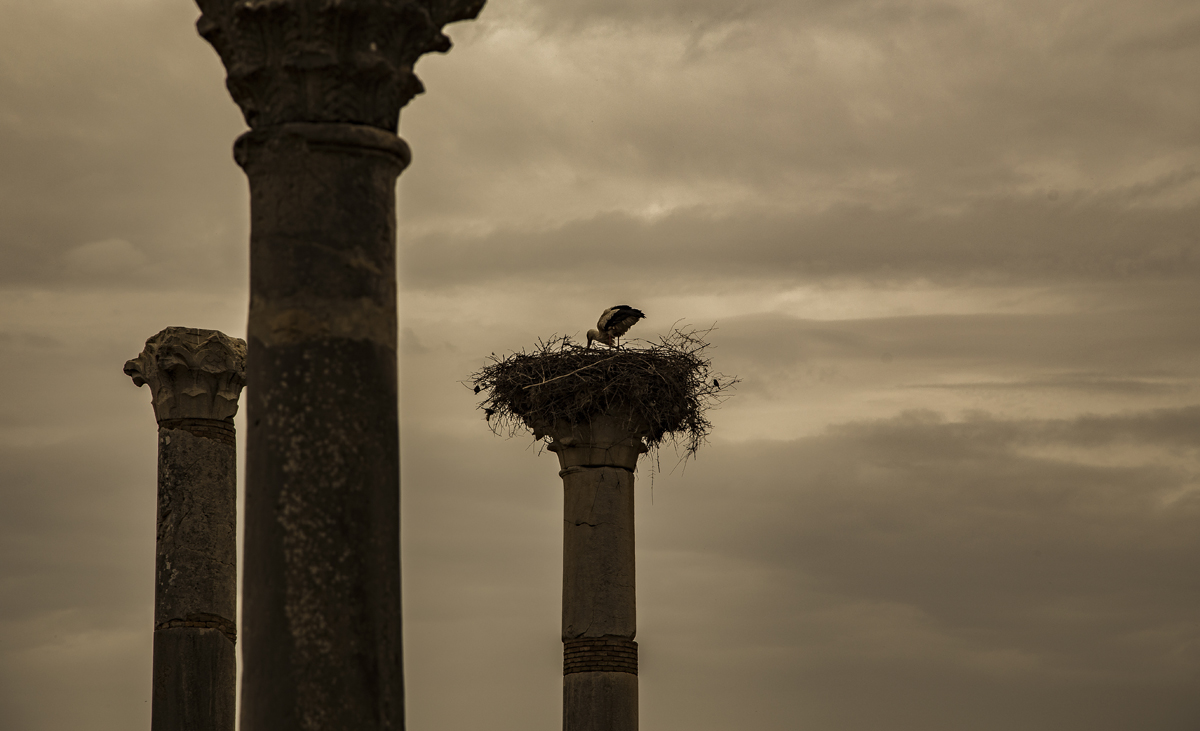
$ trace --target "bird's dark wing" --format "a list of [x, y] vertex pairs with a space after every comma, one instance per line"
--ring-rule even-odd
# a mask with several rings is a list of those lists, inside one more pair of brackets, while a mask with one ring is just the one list
[[634, 324], [645, 317], [643, 311], [624, 305], [618, 305], [606, 311], [607, 321], [601, 326], [602, 330], [615, 337], [623, 336]]
[[604, 310], [601, 315], [597, 323], [597, 328], [602, 331], [606, 331], [614, 317], [618, 316], [623, 312], [627, 312], [631, 311], [640, 312], [627, 305], [615, 305]]

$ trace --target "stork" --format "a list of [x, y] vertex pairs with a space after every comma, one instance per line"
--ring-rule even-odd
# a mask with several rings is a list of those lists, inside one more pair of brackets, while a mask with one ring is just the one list
[[[617, 305], [604, 310], [597, 323], [597, 329], [589, 330], [587, 334], [588, 343], [587, 347], [590, 348], [593, 341], [599, 341], [611, 347], [619, 347], [619, 337], [623, 335], [639, 320], [645, 318], [644, 312], [626, 305]], [[616, 339], [617, 344], [613, 345]]]

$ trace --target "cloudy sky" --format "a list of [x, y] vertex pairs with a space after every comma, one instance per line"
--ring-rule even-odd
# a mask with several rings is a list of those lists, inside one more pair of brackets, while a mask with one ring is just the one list
[[[556, 333], [581, 335], [605, 306], [626, 301], [650, 315], [633, 333], [650, 338], [678, 322], [713, 325], [714, 365], [743, 379], [696, 462], [639, 473], [638, 552], [642, 727], [662, 731], [1196, 731], [1200, 721], [1200, 125], [1200, 7], [1188, 0], [491, 0], [478, 21], [450, 27], [456, 48], [417, 65], [428, 91], [405, 108], [400, 129], [415, 154], [397, 189], [400, 210], [405, 632], [410, 727], [424, 731], [557, 729], [560, 715], [561, 491], [555, 459], [524, 439], [493, 437], [459, 380], [497, 354]], [[148, 396], [120, 372], [148, 336], [171, 324], [245, 334], [248, 191], [230, 149], [245, 124], [223, 88], [224, 69], [192, 27], [198, 11], [185, 0], [0, 0], [0, 713], [0, 727], [17, 731], [116, 731], [149, 725], [155, 502], [155, 427]]]

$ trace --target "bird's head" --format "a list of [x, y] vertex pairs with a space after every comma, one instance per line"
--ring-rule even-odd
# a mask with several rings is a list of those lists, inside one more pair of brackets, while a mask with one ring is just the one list
[[586, 347], [590, 348], [593, 341], [598, 341], [610, 346], [613, 344], [610, 336], [595, 329], [587, 331], [588, 346]]

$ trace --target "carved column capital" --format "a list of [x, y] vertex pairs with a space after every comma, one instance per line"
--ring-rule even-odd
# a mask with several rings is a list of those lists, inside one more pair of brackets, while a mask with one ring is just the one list
[[149, 339], [139, 357], [125, 362], [124, 371], [138, 387], [149, 383], [156, 420], [187, 419], [229, 420], [236, 414], [240, 393], [245, 383], [246, 342], [214, 330], [177, 327], [168, 327]]
[[449, 51], [450, 41], [441, 29], [447, 23], [475, 18], [486, 0], [196, 0], [203, 14], [196, 24], [199, 32], [216, 50], [227, 70], [227, 87], [252, 129], [292, 122], [346, 123], [367, 125], [396, 132], [400, 108], [424, 89], [412, 68], [423, 53]]
[[547, 449], [558, 455], [563, 471], [584, 467], [610, 466], [623, 468], [631, 471], [635, 470], [639, 456], [649, 451], [643, 439], [651, 433], [649, 427], [634, 420], [631, 415], [602, 414], [594, 416], [586, 423], [557, 422], [553, 424], [531, 424], [535, 438], [552, 437]]

